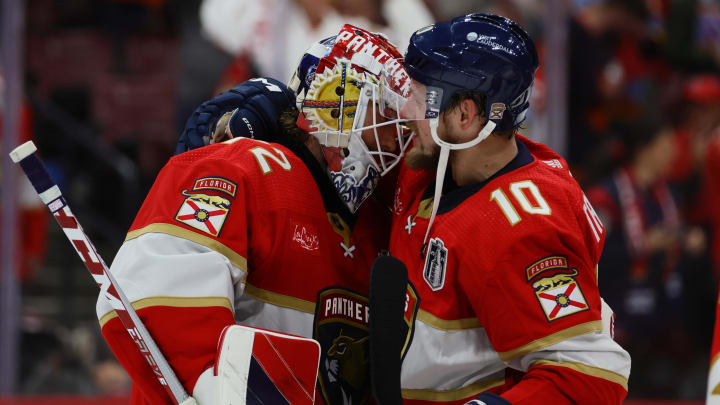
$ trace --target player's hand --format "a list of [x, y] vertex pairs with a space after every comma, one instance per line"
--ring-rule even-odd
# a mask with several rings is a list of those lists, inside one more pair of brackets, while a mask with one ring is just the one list
[[201, 104], [188, 119], [178, 142], [175, 153], [177, 154], [209, 144], [214, 135], [218, 135], [215, 130], [220, 118], [227, 113], [234, 111], [232, 120], [228, 124], [234, 137], [248, 137], [268, 141], [275, 140], [279, 131], [278, 119], [282, 111], [293, 105], [295, 98], [293, 93], [282, 83], [272, 78], [255, 78], [247, 81]]

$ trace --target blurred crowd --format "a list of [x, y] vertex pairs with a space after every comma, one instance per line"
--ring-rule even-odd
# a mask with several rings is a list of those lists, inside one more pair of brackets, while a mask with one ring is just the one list
[[[634, 357], [628, 398], [704, 398], [720, 265], [720, 118], [720, 0], [577, 0], [538, 2], [530, 0], [183, 0], [26, 0], [24, 73], [26, 82], [21, 138], [35, 140], [49, 167], [101, 254], [110, 262], [155, 175], [171, 155], [186, 118], [203, 101], [241, 81], [260, 75], [286, 80], [306, 45], [333, 34], [347, 21], [385, 34], [403, 50], [412, 32], [432, 22], [471, 12], [490, 12], [507, 16], [526, 27], [538, 45], [542, 63], [534, 86], [529, 120], [521, 132], [534, 139], [547, 139], [539, 123], [550, 110], [544, 64], [548, 12], [566, 16], [567, 92], [566, 157], [608, 233], [599, 271], [601, 293], [616, 312], [615, 337]], [[23, 295], [21, 392], [123, 393], [130, 382], [107, 351], [93, 320], [94, 308], [74, 311], [74, 317], [56, 315], [65, 299], [52, 300], [52, 287], [68, 286], [62, 279], [77, 271], [83, 277], [81, 263], [69, 270], [71, 259], [57, 262], [56, 255], [73, 255], [68, 245], [60, 241], [52, 255], [54, 232], [43, 207], [31, 198], [20, 205], [24, 233], [21, 272]], [[56, 309], [33, 312], [27, 306], [41, 301]], [[46, 279], [61, 280], [48, 287]]]

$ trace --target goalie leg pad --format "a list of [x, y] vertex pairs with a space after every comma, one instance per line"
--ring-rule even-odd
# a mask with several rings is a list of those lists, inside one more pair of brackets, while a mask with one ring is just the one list
[[223, 405], [250, 405], [267, 403], [280, 404], [313, 404], [320, 353], [320, 346], [315, 340], [239, 325], [232, 325], [225, 328], [220, 338], [215, 367], [204, 371], [198, 379], [193, 394], [200, 405], [218, 404]]

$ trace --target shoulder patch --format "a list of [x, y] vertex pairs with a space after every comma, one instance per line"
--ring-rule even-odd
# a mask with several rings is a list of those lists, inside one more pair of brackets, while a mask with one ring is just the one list
[[235, 197], [237, 190], [237, 184], [225, 178], [221, 177], [204, 177], [202, 178], [196, 179], [192, 189], [193, 191], [200, 190], [214, 190], [222, 192], [232, 197]]
[[[231, 201], [224, 197], [217, 195], [213, 195], [202, 193], [190, 193], [187, 189], [181, 192], [186, 197], [178, 210], [175, 219], [184, 224], [216, 237], [220, 234], [227, 216], [230, 211]], [[198, 179], [195, 183], [196, 186], [199, 181], [204, 179]]]
[[569, 267], [567, 257], [559, 255], [554, 255], [539, 259], [525, 269], [528, 284], [530, 282], [538, 301], [548, 321], [553, 321], [560, 318], [590, 309], [575, 277], [578, 273], [577, 269]]
[[443, 288], [445, 280], [447, 263], [448, 249], [444, 246], [444, 242], [439, 238], [431, 238], [429, 244], [423, 272], [423, 277], [427, 284], [433, 291], [437, 291]]

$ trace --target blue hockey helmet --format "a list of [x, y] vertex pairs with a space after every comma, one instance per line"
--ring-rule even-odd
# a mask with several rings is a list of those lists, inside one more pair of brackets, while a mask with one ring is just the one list
[[336, 37], [335, 35], [312, 44], [304, 53], [300, 59], [294, 72], [290, 79], [288, 87], [296, 94], [297, 100], [297, 106], [300, 110], [302, 101], [309, 90], [313, 81], [317, 67], [321, 59], [328, 56], [335, 43]]
[[485, 117], [496, 124], [495, 129], [503, 131], [515, 129], [524, 121], [529, 105], [529, 97], [538, 63], [536, 48], [531, 38], [516, 22], [504, 17], [485, 14], [469, 14], [449, 21], [437, 23], [419, 30], [412, 35], [405, 57], [405, 67], [410, 77], [428, 87], [426, 118], [434, 118], [446, 108], [451, 97], [460, 90], [481, 92], [486, 98]]

